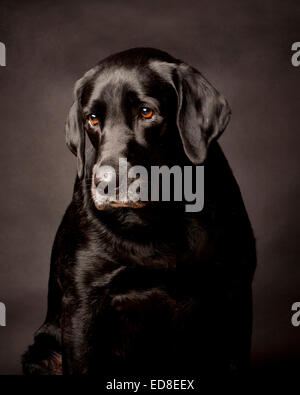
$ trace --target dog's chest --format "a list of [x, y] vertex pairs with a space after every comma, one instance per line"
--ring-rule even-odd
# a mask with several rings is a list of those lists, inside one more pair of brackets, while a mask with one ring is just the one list
[[81, 289], [98, 289], [100, 296], [103, 292], [115, 295], [121, 295], [134, 292], [145, 292], [149, 295], [150, 290], [158, 289], [174, 295], [184, 292], [194, 283], [195, 277], [199, 278], [203, 269], [203, 263], [210, 259], [210, 241], [207, 233], [196, 223], [192, 222], [186, 227], [177, 231], [173, 237], [151, 240], [147, 243], [103, 242], [98, 245], [94, 238], [77, 256], [79, 263], [76, 278]]

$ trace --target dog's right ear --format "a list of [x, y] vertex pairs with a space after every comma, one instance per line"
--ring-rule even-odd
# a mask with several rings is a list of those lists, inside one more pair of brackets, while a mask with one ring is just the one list
[[78, 176], [80, 179], [84, 177], [85, 167], [85, 133], [83, 125], [81, 102], [81, 97], [83, 88], [86, 82], [94, 75], [96, 70], [92, 69], [87, 72], [83, 77], [76, 82], [74, 89], [74, 101], [70, 109], [68, 117], [65, 125], [66, 139], [66, 143], [70, 150], [77, 158], [77, 168]]
[[77, 168], [78, 176], [80, 179], [84, 177], [85, 157], [85, 134], [83, 129], [82, 122], [79, 112], [79, 105], [76, 99], [70, 109], [68, 119], [67, 119], [65, 128], [66, 132], [66, 143], [69, 148], [74, 155], [77, 156]]

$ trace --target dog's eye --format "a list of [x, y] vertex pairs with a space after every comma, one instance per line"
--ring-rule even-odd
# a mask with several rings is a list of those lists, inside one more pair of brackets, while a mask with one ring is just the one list
[[146, 107], [142, 107], [140, 111], [141, 116], [144, 118], [148, 119], [152, 117], [153, 115], [153, 110], [150, 108]]
[[92, 114], [90, 115], [89, 115], [88, 119], [89, 123], [92, 127], [98, 125], [99, 122], [97, 116], [93, 114]]

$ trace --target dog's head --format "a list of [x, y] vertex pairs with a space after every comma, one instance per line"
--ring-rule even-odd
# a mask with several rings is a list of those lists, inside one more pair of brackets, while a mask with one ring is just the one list
[[[103, 208], [105, 205], [102, 193], [98, 186], [101, 181], [113, 182], [114, 188], [118, 189], [118, 178], [120, 174], [119, 158], [127, 159], [128, 167], [142, 166], [147, 169], [151, 166], [176, 165], [183, 155], [192, 163], [198, 165], [204, 162], [210, 142], [218, 137], [226, 127], [230, 117], [230, 109], [226, 100], [197, 70], [161, 51], [149, 48], [138, 48], [122, 52], [105, 59], [87, 73], [75, 84], [74, 99], [66, 125], [66, 141], [69, 148], [77, 157], [78, 178], [83, 178], [85, 174], [85, 136], [88, 136], [96, 152], [92, 176], [92, 197], [97, 208]], [[115, 201], [114, 205], [139, 206], [135, 199], [126, 198]], [[115, 175], [110, 172], [111, 168], [117, 169]]]

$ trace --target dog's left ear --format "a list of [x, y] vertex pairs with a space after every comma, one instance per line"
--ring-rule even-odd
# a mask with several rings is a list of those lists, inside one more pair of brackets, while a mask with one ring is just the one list
[[177, 119], [178, 126], [185, 153], [192, 162], [198, 165], [203, 163], [207, 154], [207, 148], [211, 141], [219, 137], [226, 127], [230, 118], [231, 110], [227, 101], [197, 70], [181, 62], [177, 69], [179, 77], [179, 84], [178, 91], [179, 101]]

